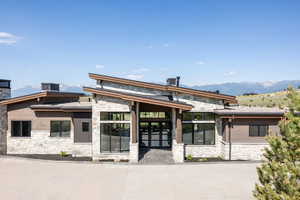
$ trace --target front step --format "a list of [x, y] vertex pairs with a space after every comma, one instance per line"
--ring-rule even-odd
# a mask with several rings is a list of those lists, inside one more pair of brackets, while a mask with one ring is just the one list
[[139, 154], [140, 156], [139, 160], [139, 164], [172, 164], [174, 163], [172, 151], [168, 149], [141, 149]]

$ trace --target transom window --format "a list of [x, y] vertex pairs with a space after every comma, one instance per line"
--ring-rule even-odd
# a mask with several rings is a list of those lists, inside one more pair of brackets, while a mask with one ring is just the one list
[[183, 143], [189, 145], [214, 145], [215, 143], [215, 124], [213, 123], [198, 123], [200, 124], [194, 123], [186, 123], [182, 125]]
[[152, 117], [152, 119], [156, 118], [165, 119], [170, 119], [170, 113], [166, 112], [140, 112], [140, 118], [144, 119], [147, 118], [145, 119], [149, 118], [151, 119]]
[[31, 121], [11, 121], [11, 136], [14, 137], [31, 137]]
[[70, 137], [71, 124], [72, 123], [68, 120], [64, 121], [50, 121], [50, 136], [53, 137]]
[[268, 134], [269, 126], [267, 125], [250, 125], [249, 128], [249, 136], [256, 137], [263, 137], [267, 135]]
[[100, 115], [100, 120], [103, 121], [130, 121], [130, 113], [128, 112], [101, 112]]
[[183, 121], [211, 121], [215, 120], [215, 116], [214, 113], [208, 112], [183, 112]]

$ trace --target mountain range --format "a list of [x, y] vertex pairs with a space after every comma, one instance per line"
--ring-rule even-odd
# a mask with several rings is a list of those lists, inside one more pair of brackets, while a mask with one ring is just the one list
[[[300, 80], [285, 80], [283, 81], [279, 81], [275, 82], [271, 81], [265, 82], [236, 82], [217, 84], [201, 85], [189, 86], [183, 85], [181, 86], [200, 90], [213, 91], [218, 91], [223, 94], [225, 94], [237, 96], [242, 95], [246, 93], [256, 93], [258, 94], [275, 92], [284, 90], [290, 85], [295, 88], [298, 88], [300, 85]], [[20, 96], [32, 93], [39, 92], [41, 88], [34, 86], [27, 86], [17, 89], [12, 89], [12, 97]], [[61, 85], [60, 90], [67, 92], [83, 92], [81, 86]]]

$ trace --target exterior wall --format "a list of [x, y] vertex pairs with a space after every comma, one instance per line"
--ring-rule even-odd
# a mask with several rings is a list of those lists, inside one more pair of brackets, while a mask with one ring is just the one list
[[101, 84], [100, 81], [97, 81], [97, 87], [101, 87], [105, 89], [119, 91], [119, 92], [123, 92], [135, 94], [146, 95], [169, 95], [172, 93], [159, 90], [144, 88], [140, 87], [132, 86], [121, 84], [114, 83], [103, 81], [101, 86]]
[[3, 105], [2, 107], [0, 104], [0, 155], [2, 154], [6, 154], [7, 152], [7, 140], [6, 136], [7, 126], [7, 107]]
[[129, 102], [114, 98], [103, 97], [98, 95], [97, 95], [93, 98], [92, 105], [92, 129], [93, 131], [92, 136], [93, 140], [92, 142], [93, 160], [110, 159], [119, 160], [124, 159], [129, 160], [130, 158], [129, 152], [127, 153], [101, 153], [100, 150], [100, 122], [101, 124], [100, 117], [100, 113], [103, 112], [130, 112], [130, 102]]
[[[259, 124], [268, 124], [269, 126], [269, 130], [271, 134], [279, 135], [280, 131], [278, 125], [279, 120], [275, 119], [234, 119], [233, 124], [233, 128], [231, 128], [231, 142], [234, 143], [266, 143], [265, 137], [257, 137], [249, 136], [249, 125], [252, 124], [258, 125]], [[224, 141], [228, 142], [229, 140], [229, 130], [228, 125], [227, 125], [224, 130], [223, 137]]]
[[[35, 112], [28, 107], [36, 102], [32, 101], [13, 105], [9, 105], [8, 110], [8, 118], [7, 141], [7, 154], [57, 154], [61, 152], [59, 151], [64, 151], [75, 156], [91, 156], [91, 144], [85, 143], [74, 143], [74, 127], [72, 122], [71, 129], [70, 137], [63, 138], [55, 137], [50, 137], [50, 120], [68, 120], [72, 121], [72, 113], [50, 112]], [[11, 137], [11, 120], [31, 120], [32, 124], [31, 137]]]
[[[231, 147], [231, 160], [263, 160], [263, 150], [268, 147], [268, 144], [262, 143], [233, 143]], [[221, 155], [224, 159], [228, 160], [229, 158], [229, 144], [225, 142], [222, 143], [223, 147], [222, 155]]]
[[0, 100], [7, 99], [11, 97], [11, 89], [9, 88], [0, 88]]
[[213, 112], [215, 108], [216, 109], [220, 109], [224, 108], [223, 102], [220, 100], [213, 99], [209, 98], [203, 98], [190, 95], [183, 95], [183, 94], [178, 96], [179, 101], [192, 105], [193, 107], [191, 111], [194, 112]]
[[[6, 136], [7, 126], [7, 106], [5, 105], [0, 105], [0, 155], [2, 154], [6, 154], [7, 148], [7, 140]], [[10, 98], [11, 96], [11, 89], [9, 88], [0, 88], [0, 101], [6, 99]]]
[[220, 119], [216, 119], [215, 128], [216, 132], [215, 133], [215, 145], [185, 145], [185, 157], [189, 155], [192, 155], [192, 157], [217, 157], [221, 156], [222, 148], [222, 122]]

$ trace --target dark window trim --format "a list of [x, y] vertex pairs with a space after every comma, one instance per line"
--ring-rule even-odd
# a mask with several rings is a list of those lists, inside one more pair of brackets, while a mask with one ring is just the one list
[[[183, 124], [193, 125], [192, 132], [192, 144], [184, 144], [187, 145], [210, 145], [208, 146], [216, 145], [216, 126], [215, 128], [216, 124], [214, 123], [185, 123]], [[194, 139], [195, 129], [194, 131], [195, 127], [193, 127], [197, 124], [214, 124], [214, 143], [212, 144], [205, 144], [205, 139], [206, 132], [204, 129], [203, 132], [204, 130], [203, 135], [203, 141], [204, 143], [202, 144], [195, 144]], [[184, 135], [182, 132], [182, 142], [183, 140], [183, 135]]]
[[[124, 121], [128, 122], [126, 121], [131, 121], [130, 117], [131, 118], [129, 110], [128, 112], [111, 112], [103, 111], [105, 112], [100, 112], [100, 121]], [[119, 119], [121, 120], [112, 119], [112, 115], [115, 114], [119, 114], [123, 115], [120, 117], [124, 120]], [[110, 119], [102, 119], [101, 113], [102, 114], [103, 114], [106, 113], [108, 114], [108, 118]], [[125, 120], [125, 114], [128, 114], [129, 115], [129, 119], [127, 120]]]
[[[31, 136], [32, 125], [32, 121], [30, 120], [11, 120], [11, 137], [21, 137], [30, 138]], [[13, 136], [13, 122], [20, 122], [20, 128], [21, 130], [20, 129], [21, 135], [19, 136]], [[29, 136], [23, 136], [23, 122], [29, 122], [30, 127]]]
[[[212, 112], [183, 112], [183, 116], [185, 113], [191, 113], [192, 115], [192, 120], [184, 120], [183, 118], [183, 122], [196, 121], [215, 121], [216, 119], [216, 114]], [[210, 120], [204, 119], [205, 113], [213, 114], [213, 119], [208, 119]], [[195, 119], [195, 114], [197, 113], [201, 113], [203, 119], [199, 120]]]
[[[129, 149], [127, 150], [122, 150], [122, 139], [121, 135], [119, 135], [120, 139], [119, 137], [119, 151], [112, 151], [112, 147], [111, 142], [112, 138], [110, 134], [109, 137], [109, 151], [103, 151], [101, 150], [101, 146], [100, 147], [100, 153], [113, 153], [111, 154], [117, 153], [121, 153], [126, 152], [126, 153], [130, 151], [130, 146]], [[100, 145], [103, 145], [102, 144], [102, 139], [101, 135], [102, 137], [101, 126], [103, 124], [121, 124], [123, 125], [128, 124], [129, 126], [129, 140], [130, 140], [131, 135], [130, 134], [131, 128], [130, 123], [126, 122], [127, 123], [120, 123], [108, 122], [104, 122], [106, 123], [101, 123], [100, 126]], [[130, 145], [130, 141], [129, 141], [129, 145]]]
[[[249, 137], [264, 137], [268, 135], [269, 131], [269, 126], [271, 125], [267, 124], [250, 124], [249, 127]], [[251, 135], [250, 130], [251, 130], [251, 126], [258, 126], [258, 135]], [[266, 135], [261, 135], [261, 126], [266, 126], [267, 128], [267, 130]]]
[[[71, 120], [50, 120], [50, 138], [51, 137], [56, 138], [54, 137], [65, 138], [70, 138], [71, 136]], [[60, 126], [59, 135], [57, 136], [53, 136], [51, 133], [53, 133], [53, 131], [51, 131], [51, 122], [58, 122], [60, 123], [59, 128]], [[70, 122], [70, 126], [69, 135], [67, 136], [62, 136], [62, 123], [65, 122], [67, 122], [65, 121]]]

